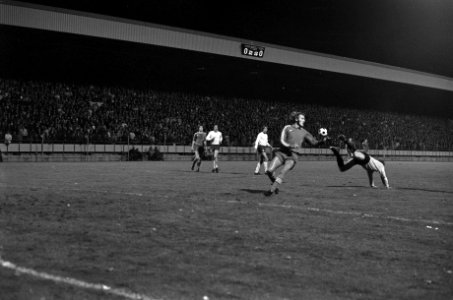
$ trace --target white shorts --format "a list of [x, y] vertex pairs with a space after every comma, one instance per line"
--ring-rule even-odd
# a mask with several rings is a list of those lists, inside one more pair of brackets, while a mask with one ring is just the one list
[[370, 156], [370, 160], [367, 164], [363, 166], [366, 170], [370, 171], [377, 172], [382, 176], [380, 177], [386, 177], [385, 168], [384, 164], [380, 161]]

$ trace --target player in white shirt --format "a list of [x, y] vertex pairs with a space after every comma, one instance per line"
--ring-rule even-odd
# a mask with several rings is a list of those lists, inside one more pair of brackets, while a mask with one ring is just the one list
[[219, 172], [218, 161], [218, 156], [221, 144], [223, 139], [222, 134], [218, 129], [218, 125], [214, 125], [214, 126], [213, 130], [209, 132], [206, 138], [206, 141], [211, 142], [211, 143], [210, 147], [213, 152], [213, 167], [212, 172], [216, 172], [217, 173]]
[[260, 171], [261, 165], [264, 165], [264, 171], [266, 172], [268, 168], [268, 162], [269, 160], [267, 154], [267, 150], [272, 148], [268, 141], [268, 137], [267, 133], [268, 129], [267, 126], [264, 126], [262, 132], [260, 132], [257, 136], [254, 146], [255, 150], [257, 153], [258, 157], [258, 161], [254, 174], [256, 175], [260, 175]]
[[[388, 179], [386, 175], [384, 162], [374, 158], [368, 154], [364, 151], [357, 150], [351, 138], [347, 139], [344, 135], [340, 135], [338, 138], [346, 144], [348, 153], [350, 157], [346, 162], [344, 162], [339, 152], [339, 147], [330, 147], [330, 148], [336, 157], [339, 168], [341, 172], [347, 171], [355, 165], [359, 165], [363, 167], [367, 172], [370, 187], [376, 188], [373, 178], [373, 172], [379, 172], [382, 182], [387, 189], [390, 189]], [[368, 145], [365, 139], [362, 144], [367, 151]]]

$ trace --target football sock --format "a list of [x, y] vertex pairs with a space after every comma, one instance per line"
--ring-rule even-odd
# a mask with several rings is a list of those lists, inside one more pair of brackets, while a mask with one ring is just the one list
[[344, 162], [341, 156], [337, 151], [333, 151], [337, 161], [338, 166], [341, 172], [342, 171], [344, 170]]
[[386, 187], [388, 188], [389, 187], [389, 183], [387, 178], [385, 177], [381, 177], [381, 180], [382, 182], [385, 186]]
[[272, 183], [275, 182], [276, 179], [273, 173], [274, 172], [270, 172], [269, 169], [267, 172], [266, 170], [266, 175], [268, 176]]
[[260, 162], [258, 162], [255, 170], [255, 173], [259, 173], [260, 167], [261, 166]]
[[267, 172], [268, 166], [268, 162], [264, 162], [263, 165], [264, 163], [264, 168], [265, 172]]
[[282, 179], [279, 177], [277, 177], [273, 183], [270, 190], [271, 192], [275, 192], [276, 188], [277, 190], [279, 186], [282, 182]]

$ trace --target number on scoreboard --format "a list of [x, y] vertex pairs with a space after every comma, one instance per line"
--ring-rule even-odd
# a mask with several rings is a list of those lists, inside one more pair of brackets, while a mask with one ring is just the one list
[[265, 48], [261, 46], [252, 45], [246, 44], [241, 44], [242, 55], [250, 56], [255, 57], [262, 58], [264, 54]]

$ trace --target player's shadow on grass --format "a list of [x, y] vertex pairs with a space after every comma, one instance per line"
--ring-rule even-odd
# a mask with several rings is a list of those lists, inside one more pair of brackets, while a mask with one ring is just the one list
[[[453, 194], [453, 191], [436, 190], [432, 189], [421, 188], [403, 187], [397, 187], [394, 189], [401, 190], [420, 191], [427, 192], [440, 193], [444, 193]], [[343, 185], [331, 185], [326, 187], [343, 188], [358, 188], [371, 189], [367, 186], [361, 186]]]
[[396, 189], [402, 190], [419, 191], [429, 192], [440, 193], [446, 193], [453, 194], [453, 191], [436, 190], [432, 189], [421, 188], [403, 187], [397, 187]]
[[219, 173], [227, 174], [238, 175], [248, 175], [248, 173], [240, 172], [228, 172], [220, 170]]
[[[213, 173], [212, 170], [207, 170], [209, 169], [204, 170], [200, 170], [200, 172], [193, 171], [189, 169], [190, 170], [176, 170], [176, 172], [191, 173]], [[222, 173], [224, 174], [241, 175], [248, 175], [248, 173], [230, 172], [224, 172], [220, 170], [218, 174]], [[216, 172], [215, 174], [217, 174]]]
[[251, 189], [241, 189], [239, 190], [243, 191], [253, 194], [262, 194], [266, 191], [263, 190]]
[[364, 188], [369, 189], [369, 187], [367, 186], [360, 185], [362, 186], [354, 185], [330, 185], [325, 187], [343, 188]]

